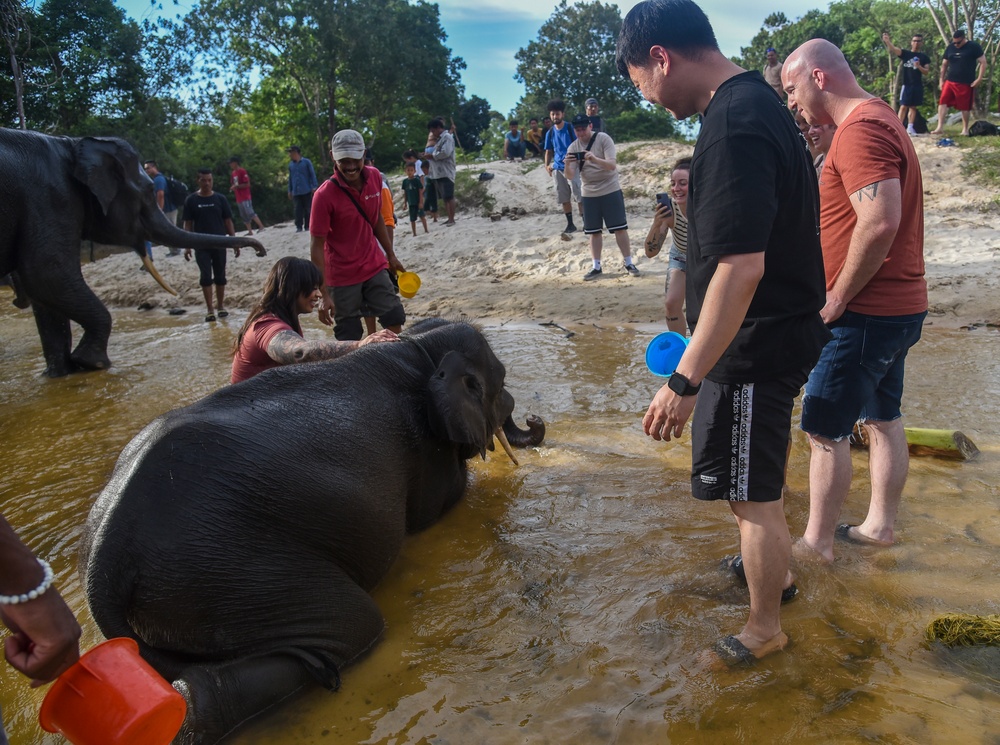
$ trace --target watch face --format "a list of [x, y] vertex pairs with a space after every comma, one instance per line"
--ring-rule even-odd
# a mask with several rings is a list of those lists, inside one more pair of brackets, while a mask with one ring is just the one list
[[696, 394], [701, 386], [692, 386], [688, 380], [680, 374], [674, 373], [668, 380], [667, 384], [670, 389], [681, 396], [687, 396]]

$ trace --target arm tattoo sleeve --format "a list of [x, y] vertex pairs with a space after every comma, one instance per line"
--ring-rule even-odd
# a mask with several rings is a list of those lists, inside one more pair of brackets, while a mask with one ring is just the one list
[[868, 199], [871, 201], [875, 201], [877, 194], [879, 183], [876, 182], [857, 191], [855, 195], [860, 203]]
[[270, 357], [281, 364], [289, 364], [331, 359], [342, 356], [356, 348], [356, 343], [332, 340], [316, 341], [307, 341], [291, 330], [283, 330], [274, 336], [268, 345], [267, 352]]

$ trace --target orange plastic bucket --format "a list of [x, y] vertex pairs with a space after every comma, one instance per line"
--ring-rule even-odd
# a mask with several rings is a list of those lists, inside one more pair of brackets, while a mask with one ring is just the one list
[[115, 638], [98, 645], [85, 654], [56, 680], [44, 698], [39, 714], [40, 726], [48, 732], [60, 733], [74, 745], [168, 745], [178, 732], [186, 714], [186, 704], [182, 696], [147, 663], [140, 657], [137, 642], [128, 638]]
[[405, 299], [413, 298], [417, 293], [421, 285], [421, 281], [418, 275], [414, 272], [398, 272], [398, 284], [400, 293]]

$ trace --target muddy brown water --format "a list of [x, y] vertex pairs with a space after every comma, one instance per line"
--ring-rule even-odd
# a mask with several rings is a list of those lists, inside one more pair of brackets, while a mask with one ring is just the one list
[[[339, 693], [310, 692], [233, 737], [233, 743], [450, 743], [1000, 743], [1000, 648], [946, 651], [923, 640], [925, 626], [943, 612], [1000, 613], [1000, 515], [997, 484], [1000, 431], [1000, 334], [986, 329], [969, 332], [927, 329], [908, 366], [906, 422], [912, 426], [960, 428], [984, 451], [974, 463], [914, 458], [899, 521], [899, 545], [889, 550], [842, 546], [834, 568], [798, 568], [799, 597], [782, 611], [793, 648], [748, 670], [708, 672], [698, 656], [720, 636], [739, 630], [747, 611], [747, 593], [718, 567], [721, 558], [738, 550], [736, 529], [726, 505], [700, 504], [688, 495], [689, 440], [656, 444], [641, 433], [641, 417], [659, 381], [646, 372], [641, 353], [656, 329], [575, 327], [571, 338], [552, 326], [492, 324], [485, 331], [507, 370], [518, 416], [539, 413], [549, 425], [544, 446], [523, 453], [518, 469], [494, 454], [473, 465], [468, 496], [436, 526], [410, 540], [375, 596], [387, 619], [386, 633], [372, 653], [345, 672]], [[0, 310], [0, 432], [4, 461], [0, 482], [3, 512], [56, 571], [58, 585], [84, 625], [84, 648], [101, 641], [81, 591], [74, 555], [84, 519], [125, 444], [156, 415], [195, 400], [227, 382], [231, 339], [245, 316], [237, 311], [226, 323], [204, 324], [200, 316], [116, 311], [109, 372], [46, 381], [31, 316], [4, 305]], [[0, 703], [13, 743], [62, 743], [37, 727], [37, 710], [45, 689], [33, 691], [6, 665], [0, 665]], [[802, 531], [807, 515], [807, 446], [796, 431], [789, 473], [788, 519], [794, 534]], [[867, 504], [866, 454], [855, 453], [855, 482], [843, 517], [859, 521]]]

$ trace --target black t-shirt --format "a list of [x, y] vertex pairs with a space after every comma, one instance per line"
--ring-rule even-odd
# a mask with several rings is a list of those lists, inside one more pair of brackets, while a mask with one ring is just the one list
[[793, 118], [759, 72], [751, 71], [733, 77], [719, 87], [706, 110], [693, 156], [688, 203], [687, 318], [692, 330], [696, 327], [706, 293], [721, 256], [765, 252], [765, 270], [736, 337], [706, 377], [716, 382], [733, 384], [759, 382], [811, 367], [830, 335], [818, 314], [825, 302], [825, 279], [819, 234], [818, 185], [807, 145]]
[[188, 196], [184, 204], [183, 221], [193, 222], [193, 232], [220, 235], [229, 235], [224, 220], [233, 218], [228, 201], [223, 195], [213, 192], [212, 196], [204, 197], [197, 192]]
[[953, 43], [948, 45], [944, 57], [949, 63], [945, 80], [969, 85], [976, 79], [976, 64], [978, 59], [984, 55], [983, 49], [975, 42], [968, 41], [960, 48], [956, 47]]
[[594, 133], [603, 132], [607, 132], [604, 128], [604, 123], [602, 117], [598, 116], [591, 116], [589, 117]]
[[923, 77], [919, 69], [917, 69], [917, 64], [927, 67], [930, 63], [930, 58], [925, 53], [906, 50], [902, 50], [898, 57], [902, 61], [903, 86], [922, 87]]

